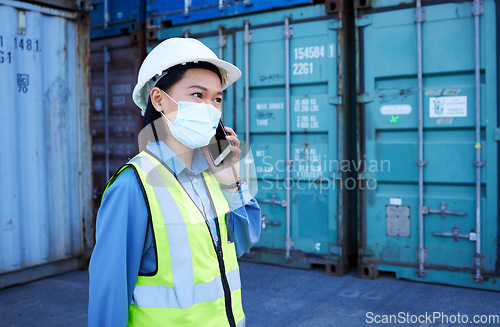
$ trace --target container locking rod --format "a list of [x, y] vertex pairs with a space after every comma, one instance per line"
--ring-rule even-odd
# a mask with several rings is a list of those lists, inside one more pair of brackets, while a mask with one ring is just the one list
[[447, 215], [467, 216], [466, 215], [466, 211], [461, 211], [449, 210], [448, 211], [446, 202], [441, 202], [440, 207], [440, 209], [434, 209], [423, 206], [423, 214], [439, 213], [444, 219]]
[[448, 237], [453, 237], [455, 241], [458, 241], [460, 237], [461, 238], [469, 239], [471, 241], [476, 241], [477, 237], [476, 233], [472, 232], [468, 234], [460, 233], [460, 229], [458, 226], [454, 226], [453, 231], [454, 232], [434, 232], [431, 234], [435, 236]]
[[[480, 103], [481, 92], [480, 91], [480, 81], [481, 77], [480, 66], [480, 17], [483, 13], [483, 5], [481, 0], [474, 0], [471, 4], [471, 12], [474, 19], [475, 60], [475, 144], [481, 144], [481, 126]], [[482, 229], [481, 218], [481, 169], [483, 165], [481, 163], [481, 147], [475, 147], [475, 168], [476, 204], [476, 231], [477, 235], [476, 250], [474, 254], [474, 264], [476, 272], [475, 273], [474, 278], [476, 282], [482, 282], [483, 280], [481, 259], [482, 255], [481, 242]]]
[[265, 214], [264, 214], [262, 216], [262, 228], [265, 229], [268, 225], [275, 226], [281, 226], [282, 224], [281, 222], [275, 221], [271, 221], [267, 219], [267, 215]]
[[286, 207], [287, 205], [287, 201], [285, 200], [276, 200], [276, 195], [273, 194], [270, 199], [255, 199], [260, 203], [264, 203], [271, 204], [272, 207], [274, 207], [277, 205], [281, 205], [282, 207]]
[[422, 24], [425, 20], [425, 12], [421, 5], [421, 0], [416, 1], [415, 19], [417, 36], [417, 71], [418, 93], [418, 159], [417, 163], [418, 169], [418, 178], [419, 212], [418, 221], [419, 241], [417, 255], [418, 266], [417, 273], [420, 276], [425, 276], [426, 274], [424, 266], [426, 260], [424, 238], [424, 194], [423, 190], [424, 186], [424, 182], [423, 169], [426, 162], [423, 157], [423, 93], [423, 82], [422, 37]]

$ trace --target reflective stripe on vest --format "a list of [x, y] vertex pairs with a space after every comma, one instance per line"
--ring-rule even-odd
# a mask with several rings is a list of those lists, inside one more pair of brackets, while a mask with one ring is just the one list
[[[160, 286], [135, 285], [133, 304], [138, 306], [145, 307], [178, 308], [184, 309], [186, 307], [182, 307], [177, 298], [176, 292], [174, 287]], [[221, 277], [217, 277], [209, 283], [199, 283], [193, 285], [193, 291], [191, 301], [192, 304], [187, 307], [191, 307], [194, 303], [212, 302], [225, 295], [222, 286]], [[241, 288], [239, 269], [236, 269], [226, 274], [231, 290], [236, 290]]]
[[202, 178], [217, 216], [224, 264], [230, 292], [231, 308], [227, 311], [220, 269], [210, 232], [203, 215], [170, 171], [159, 160], [149, 153], [142, 152], [130, 161], [128, 165], [133, 167], [142, 186], [150, 209], [157, 257], [157, 273], [152, 276], [138, 276], [129, 311], [129, 326], [159, 326], [166, 325], [199, 326], [201, 321], [205, 326], [229, 326], [228, 317], [231, 310], [237, 326], [245, 326], [245, 321], [241, 301], [241, 285], [234, 244], [228, 242], [225, 215], [229, 209], [227, 202], [214, 178], [205, 172], [202, 173]]

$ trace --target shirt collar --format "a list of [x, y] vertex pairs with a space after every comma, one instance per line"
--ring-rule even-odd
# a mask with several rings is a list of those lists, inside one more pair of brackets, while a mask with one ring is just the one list
[[148, 142], [147, 149], [160, 159], [177, 175], [184, 171], [189, 174], [196, 175], [209, 168], [208, 164], [200, 149], [198, 148], [194, 150], [193, 155], [192, 169], [189, 169], [184, 163], [162, 140], [157, 143], [153, 142]]

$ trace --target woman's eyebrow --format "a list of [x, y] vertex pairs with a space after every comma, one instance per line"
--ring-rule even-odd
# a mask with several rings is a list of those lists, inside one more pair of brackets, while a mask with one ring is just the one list
[[[209, 90], [205, 87], [200, 85], [192, 85], [188, 87], [188, 89], [192, 88], [196, 88], [200, 89], [204, 91], [208, 91]], [[223, 94], [222, 91], [217, 92], [218, 95], [222, 95]]]

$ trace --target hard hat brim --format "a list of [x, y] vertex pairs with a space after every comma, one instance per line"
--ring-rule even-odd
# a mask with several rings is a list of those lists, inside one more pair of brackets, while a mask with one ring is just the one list
[[[221, 59], [209, 58], [203, 57], [196, 61], [196, 58], [192, 58], [188, 61], [171, 62], [164, 67], [160, 67], [159, 76], [165, 70], [176, 65], [183, 64], [190, 62], [207, 62], [212, 64], [216, 66], [219, 70], [221, 74], [222, 80], [222, 91], [237, 81], [241, 77], [242, 73], [237, 67], [230, 63]], [[146, 84], [153, 78], [149, 78], [149, 79], [138, 82], [134, 88], [133, 93], [133, 99], [136, 104], [141, 110], [143, 116], [146, 108], [150, 90], [146, 90]]]

